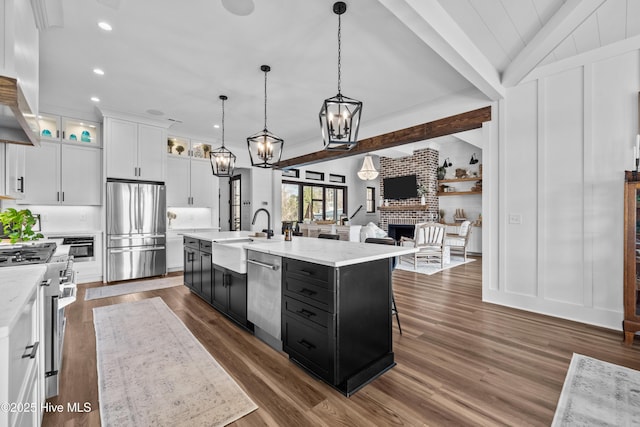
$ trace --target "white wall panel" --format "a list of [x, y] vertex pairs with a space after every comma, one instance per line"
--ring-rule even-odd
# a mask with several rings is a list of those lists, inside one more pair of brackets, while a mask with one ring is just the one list
[[[593, 101], [591, 107], [592, 122], [590, 128], [592, 135], [592, 144], [591, 173], [586, 183], [592, 190], [593, 206], [585, 212], [591, 216], [584, 234], [590, 239], [593, 249], [593, 307], [622, 311], [623, 273], [622, 268], [623, 248], [623, 221], [622, 208], [623, 204], [622, 171], [633, 167], [633, 146], [635, 139], [630, 137], [637, 128], [637, 92], [629, 89], [637, 87], [640, 76], [638, 51], [595, 63], [592, 67], [593, 78], [590, 87]], [[617, 242], [612, 245], [606, 242]]]
[[[537, 259], [537, 170], [538, 166], [537, 141], [537, 102], [538, 84], [534, 81], [508, 90], [505, 104], [505, 118], [508, 124], [504, 137], [503, 156], [503, 166], [505, 174], [511, 178], [503, 182], [505, 194], [505, 212], [507, 220], [505, 227], [505, 262], [508, 267], [506, 271], [504, 285], [506, 292], [533, 296], [537, 296], [537, 268], [535, 260]], [[509, 215], [520, 215], [521, 224], [509, 223]]]
[[[565, 68], [546, 69], [537, 79], [508, 90], [502, 106], [498, 152], [486, 153], [486, 163], [499, 162], [499, 187], [489, 187], [499, 192], [499, 231], [490, 233], [484, 247], [498, 247], [500, 266], [484, 263], [491, 270], [483, 274], [483, 299], [487, 301], [621, 330], [622, 311], [623, 239], [623, 170], [633, 168], [633, 145], [638, 128], [637, 104], [640, 87], [640, 51], [624, 52], [604, 49], [580, 62], [565, 63]], [[509, 224], [510, 213], [522, 214], [522, 225]], [[494, 269], [500, 273], [497, 287]], [[529, 228], [530, 218], [538, 228]]]
[[582, 68], [576, 68], [560, 74], [549, 77], [544, 80], [543, 121], [544, 134], [541, 140], [543, 155], [540, 171], [542, 184], [539, 195], [543, 199], [540, 225], [544, 237], [541, 261], [541, 278], [545, 299], [581, 304], [582, 300], [583, 258], [583, 83]]

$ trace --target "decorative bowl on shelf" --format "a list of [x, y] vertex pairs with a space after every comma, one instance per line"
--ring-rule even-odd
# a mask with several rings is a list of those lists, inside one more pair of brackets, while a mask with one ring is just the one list
[[90, 134], [87, 130], [83, 130], [81, 134], [81, 141], [84, 142], [91, 142], [91, 139]]
[[203, 158], [204, 156], [204, 152], [202, 147], [200, 146], [196, 146], [193, 151], [193, 156], [197, 158]]
[[42, 136], [51, 137], [52, 135], [51, 131], [47, 129], [44, 129], [42, 132]]
[[73, 141], [77, 141], [77, 136], [75, 134], [71, 134], [69, 137], [69, 139]]

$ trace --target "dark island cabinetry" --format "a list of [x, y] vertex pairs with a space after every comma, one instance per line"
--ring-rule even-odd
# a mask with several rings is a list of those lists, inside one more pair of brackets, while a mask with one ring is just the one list
[[227, 316], [245, 329], [252, 329], [251, 323], [247, 321], [247, 291], [246, 274], [240, 274], [216, 265], [212, 264], [212, 242], [207, 240], [201, 240], [189, 237], [184, 237], [184, 283], [189, 289], [220, 312]]
[[287, 258], [283, 258], [283, 285], [282, 326], [283, 349], [293, 360], [348, 396], [381, 374], [395, 365], [392, 346], [391, 299], [391, 277], [390, 258], [339, 267], [331, 267]]

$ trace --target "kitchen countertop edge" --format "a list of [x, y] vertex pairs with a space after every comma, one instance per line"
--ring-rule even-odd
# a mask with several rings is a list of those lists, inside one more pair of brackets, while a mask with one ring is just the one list
[[0, 339], [8, 336], [26, 302], [37, 289], [47, 269], [45, 264], [38, 265], [11, 267], [7, 267], [0, 269], [0, 293], [3, 297], [0, 302]]

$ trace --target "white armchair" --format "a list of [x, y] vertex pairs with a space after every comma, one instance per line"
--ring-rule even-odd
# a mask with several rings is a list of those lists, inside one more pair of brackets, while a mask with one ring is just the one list
[[442, 269], [444, 266], [444, 249], [445, 225], [438, 223], [421, 223], [416, 225], [413, 239], [405, 237], [401, 238], [399, 245], [417, 247], [419, 251], [411, 255], [404, 256], [401, 260], [409, 257], [413, 258], [414, 269], [417, 269], [419, 259], [424, 259], [427, 263], [433, 261], [439, 262]]
[[452, 254], [456, 252], [462, 254], [466, 262], [467, 258], [467, 246], [468, 244], [472, 226], [470, 221], [463, 221], [460, 226], [458, 233], [447, 233], [444, 244], [449, 247]]

